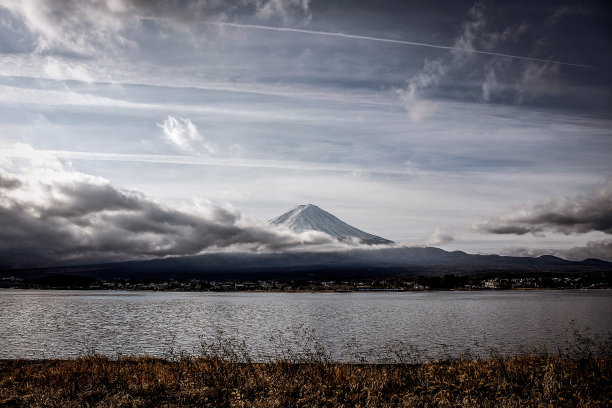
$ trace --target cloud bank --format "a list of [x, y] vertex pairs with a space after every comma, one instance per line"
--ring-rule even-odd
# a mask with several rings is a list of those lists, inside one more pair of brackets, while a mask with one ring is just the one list
[[520, 208], [503, 215], [474, 225], [473, 229], [479, 232], [495, 234], [514, 234], [518, 235], [533, 234], [540, 234], [546, 232], [557, 232], [565, 234], [587, 233], [593, 231], [598, 231], [608, 234], [612, 234], [612, 181], [609, 181], [587, 194], [574, 197], [561, 197], [548, 202], [531, 207]]
[[[546, 233], [577, 234], [583, 234], [593, 232], [600, 232], [606, 234], [612, 234], [612, 180], [585, 194], [572, 197], [559, 197], [548, 202], [529, 207], [518, 208], [506, 214], [473, 225], [472, 229], [477, 232], [493, 234], [509, 234], [520, 235], [531, 234], [540, 236]], [[519, 256], [537, 256], [549, 254], [572, 260], [582, 260], [588, 258], [595, 258], [612, 260], [612, 240], [604, 240], [590, 241], [583, 245], [563, 249], [549, 248], [532, 248], [522, 247], [505, 249], [504, 254]]]
[[588, 241], [585, 245], [562, 249], [558, 249], [532, 248], [522, 247], [506, 249], [503, 253], [507, 255], [516, 256], [522, 256], [535, 257], [543, 255], [554, 255], [566, 259], [579, 261], [591, 258], [607, 260], [612, 261], [612, 240], [600, 240], [598, 241]]
[[310, 249], [339, 248], [344, 247], [325, 234], [317, 232], [295, 233], [277, 230], [273, 226], [244, 217], [240, 212], [220, 207], [206, 202], [195, 208], [178, 210], [157, 202], [141, 193], [117, 188], [107, 180], [73, 170], [55, 158], [41, 153], [24, 144], [18, 144], [13, 149], [20, 150], [19, 159], [0, 152], [0, 267], [7, 268], [53, 265], [80, 262], [94, 262], [196, 254], [206, 250], [233, 249], [256, 251], [279, 251], [306, 246]]

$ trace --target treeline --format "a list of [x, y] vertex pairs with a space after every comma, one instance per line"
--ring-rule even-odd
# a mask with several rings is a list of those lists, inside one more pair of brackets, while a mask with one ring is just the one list
[[294, 279], [247, 280], [153, 279], [123, 279], [103, 280], [88, 276], [59, 274], [52, 274], [36, 278], [22, 279], [13, 277], [0, 279], [0, 287], [9, 288], [40, 289], [102, 289], [172, 291], [247, 291], [251, 290], [270, 291], [347, 291], [392, 290], [400, 291], [417, 290], [449, 290], [460, 289], [467, 290], [490, 289], [563, 289], [596, 288], [612, 288], [612, 274], [599, 273], [581, 274], [516, 274], [488, 272], [473, 274], [416, 274], [383, 278], [348, 278], [332, 280], [327, 279]]

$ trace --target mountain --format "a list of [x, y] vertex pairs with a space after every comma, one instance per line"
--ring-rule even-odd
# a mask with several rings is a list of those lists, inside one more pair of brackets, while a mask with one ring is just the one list
[[333, 215], [312, 204], [305, 205], [300, 205], [289, 211], [269, 221], [270, 223], [280, 227], [283, 227], [298, 233], [311, 230], [324, 232], [328, 234], [342, 242], [351, 243], [356, 241], [359, 243], [371, 245], [390, 244], [394, 242], [358, 229], [342, 221]]
[[[595, 274], [602, 276], [612, 274], [612, 263], [595, 259], [580, 261], [571, 261], [548, 255], [536, 258], [470, 254], [460, 251], [447, 251], [432, 247], [402, 247], [395, 245], [383, 245], [367, 248], [362, 246], [336, 251], [291, 251], [278, 253], [228, 252], [109, 263], [15, 270], [0, 270], [0, 279], [15, 276], [26, 279], [36, 279], [51, 275], [61, 275], [60, 279], [77, 276], [101, 279], [131, 279], [140, 280], [163, 279], [191, 279], [214, 280], [232, 279], [239, 280], [276, 279], [287, 280], [317, 280], [390, 277], [443, 274], [472, 274], [486, 276], [503, 276], [521, 274], [544, 276], [551, 273], [562, 274]], [[299, 206], [269, 222], [275, 225], [299, 232], [312, 230], [324, 232], [344, 242], [358, 241], [368, 244], [391, 244], [392, 241], [364, 232], [347, 224], [315, 205], [310, 204]]]
[[545, 276], [551, 273], [562, 274], [596, 274], [600, 276], [612, 274], [612, 263], [599, 260], [569, 261], [553, 257], [517, 257], [469, 254], [459, 251], [448, 252], [438, 248], [426, 247], [405, 247], [387, 246], [369, 249], [357, 248], [344, 251], [328, 252], [246, 253], [217, 253], [149, 260], [23, 270], [0, 271], [0, 277], [17, 276], [23, 278], [38, 278], [54, 274], [88, 276], [100, 279], [192, 279], [215, 280], [229, 279], [244, 280], [273, 279], [289, 280], [308, 279], [322, 280], [446, 274], [505, 275], [535, 274], [539, 276]]

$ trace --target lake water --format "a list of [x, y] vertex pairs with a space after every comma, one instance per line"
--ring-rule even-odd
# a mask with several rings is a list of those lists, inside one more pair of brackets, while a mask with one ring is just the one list
[[505, 353], [516, 353], [525, 348], [544, 346], [554, 351], [570, 337], [572, 320], [578, 329], [590, 328], [590, 333], [604, 335], [612, 330], [612, 290], [504, 291], [411, 292], [399, 293], [195, 293], [158, 292], [0, 290], [0, 358], [65, 358], [96, 352], [113, 357], [126, 354], [170, 356], [178, 352], [200, 353], [202, 344], [244, 344], [254, 357], [273, 357], [287, 349], [295, 353], [319, 340], [333, 359], [382, 361], [393, 356], [393, 350], [416, 347], [425, 359], [459, 354], [467, 349], [486, 356], [492, 348]]

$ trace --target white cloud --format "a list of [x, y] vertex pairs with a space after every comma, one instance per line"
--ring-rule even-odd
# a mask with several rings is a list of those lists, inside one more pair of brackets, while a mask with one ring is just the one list
[[45, 0], [4, 0], [2, 6], [21, 18], [25, 26], [36, 36], [35, 53], [41, 53], [54, 52], [75, 54], [83, 56], [97, 56], [103, 51], [111, 52], [134, 45], [121, 33], [125, 28], [132, 24], [137, 23], [137, 17], [128, 12], [127, 3], [116, 1]]
[[434, 246], [443, 245], [454, 241], [454, 237], [451, 231], [444, 231], [437, 227], [436, 228], [429, 238], [425, 241], [425, 245], [430, 246]]
[[206, 19], [227, 17], [228, 13], [247, 13], [253, 9], [257, 17], [264, 19], [279, 18], [285, 23], [299, 17], [306, 22], [310, 19], [309, 0], [242, 0], [238, 2], [223, 2], [212, 0], [189, 0], [181, 5], [160, 0], [146, 1], [119, 0], [3, 0], [1, 6], [20, 19], [35, 38], [34, 52], [38, 54], [58, 53], [90, 57], [100, 57], [109, 53], [116, 58], [122, 50], [136, 47], [136, 43], [132, 42], [126, 32], [141, 24], [142, 19], [155, 20], [166, 26], [188, 33], [191, 23]]
[[261, 18], [265, 19], [276, 18], [280, 18], [285, 23], [291, 20], [293, 16], [300, 15], [306, 24], [310, 19], [311, 15], [309, 8], [310, 0], [269, 0], [264, 2], [256, 1], [257, 9], [256, 15]]
[[210, 143], [206, 142], [193, 123], [188, 119], [176, 118], [168, 114], [168, 118], [158, 125], [163, 131], [164, 136], [175, 146], [184, 151], [192, 154], [201, 155], [207, 153], [214, 153], [215, 150]]
[[448, 69], [441, 60], [436, 60], [432, 61], [426, 61], [425, 65], [422, 70], [409, 79], [407, 88], [395, 90], [401, 99], [408, 114], [412, 121], [418, 122], [435, 114], [438, 109], [438, 104], [430, 100], [423, 99], [421, 95], [422, 91], [433, 86], [437, 85]]
[[70, 79], [90, 83], [94, 81], [94, 75], [85, 64], [75, 64], [67, 61], [61, 58], [57, 58], [53, 56], [45, 56], [41, 58], [41, 67], [44, 77], [59, 80]]

